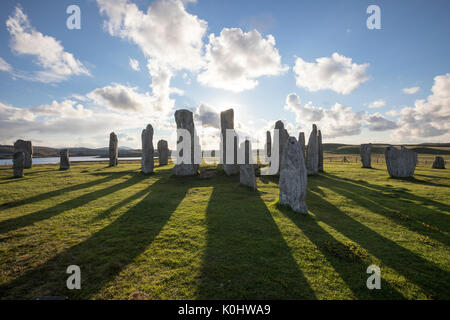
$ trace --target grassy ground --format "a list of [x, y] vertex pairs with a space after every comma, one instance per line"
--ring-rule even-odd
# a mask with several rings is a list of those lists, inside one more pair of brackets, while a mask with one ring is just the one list
[[[375, 169], [362, 169], [357, 163], [325, 163], [326, 173], [309, 178], [307, 202], [310, 212], [308, 216], [299, 215], [277, 204], [278, 191], [276, 178], [258, 177], [258, 193], [239, 185], [238, 177], [226, 177], [220, 170], [215, 178], [204, 181], [198, 177], [182, 178], [171, 177], [171, 166], [157, 167], [154, 175], [141, 175], [139, 162], [129, 162], [112, 169], [104, 163], [75, 163], [70, 171], [57, 171], [57, 165], [41, 165], [27, 171], [24, 179], [11, 179], [12, 171], [10, 167], [0, 167], [0, 299], [33, 298], [40, 296], [67, 296], [72, 299], [124, 299], [137, 290], [147, 293], [151, 299], [400, 299], [450, 299], [450, 171], [418, 166], [414, 179], [390, 179], [383, 164], [375, 164]], [[82, 290], [66, 290], [66, 267], [74, 264], [81, 267]], [[373, 263], [381, 268], [382, 290], [368, 290], [366, 286], [366, 269]]]

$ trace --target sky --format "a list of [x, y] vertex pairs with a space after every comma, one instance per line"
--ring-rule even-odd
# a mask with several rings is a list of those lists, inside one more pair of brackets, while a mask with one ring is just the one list
[[[314, 122], [321, 129], [324, 143], [393, 143], [450, 142], [450, 7], [450, 1], [406, 1], [352, 0], [343, 1], [187, 0], [63, 0], [19, 1], [1, 0], [0, 6], [0, 144], [12, 145], [17, 138], [32, 140], [34, 145], [57, 147], [103, 147], [108, 145], [109, 133], [113, 131], [118, 134], [120, 146], [141, 148], [141, 130], [149, 123], [154, 127], [154, 145], [160, 139], [168, 140], [170, 148], [175, 148], [176, 134], [174, 110], [189, 109], [193, 114], [203, 148], [219, 148], [220, 111], [234, 108], [236, 130], [242, 136], [263, 144], [266, 130], [272, 130], [277, 120], [282, 120], [290, 135], [297, 137], [301, 130], [308, 136]], [[366, 12], [370, 5], [378, 5], [380, 29], [368, 29], [367, 20], [373, 21], [373, 11]], [[79, 7], [79, 20], [74, 20], [74, 11], [68, 10], [72, 4]], [[68, 28], [68, 22], [80, 21], [79, 29]]]

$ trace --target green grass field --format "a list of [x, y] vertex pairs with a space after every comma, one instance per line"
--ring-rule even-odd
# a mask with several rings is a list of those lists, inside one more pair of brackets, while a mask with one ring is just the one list
[[[241, 186], [238, 177], [227, 177], [220, 170], [214, 179], [178, 178], [171, 176], [171, 165], [157, 168], [151, 176], [141, 175], [139, 162], [124, 162], [111, 169], [104, 163], [74, 163], [70, 171], [58, 171], [58, 165], [40, 165], [26, 171], [24, 179], [11, 179], [11, 167], [0, 167], [0, 299], [32, 299], [39, 296], [67, 296], [71, 299], [126, 299], [135, 291], [143, 291], [152, 299], [450, 299], [450, 170], [430, 170], [430, 165], [417, 167], [414, 179], [390, 179], [383, 164], [375, 164], [375, 169], [362, 169], [358, 163], [325, 163], [326, 173], [308, 179], [307, 203], [311, 214], [303, 216], [277, 204], [278, 194], [277, 179], [273, 177], [258, 177], [258, 193]], [[371, 263], [381, 267], [382, 290], [370, 290], [366, 288], [367, 268]], [[81, 269], [81, 290], [67, 290], [66, 285], [66, 267], [77, 264]]]

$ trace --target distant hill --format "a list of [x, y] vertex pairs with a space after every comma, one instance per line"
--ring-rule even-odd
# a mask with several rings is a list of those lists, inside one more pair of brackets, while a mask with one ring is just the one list
[[[441, 144], [437, 143], [426, 143], [428, 144], [410, 145], [402, 145], [407, 148], [415, 151], [420, 154], [450, 155], [450, 144], [444, 143]], [[338, 154], [360, 154], [360, 145], [332, 144], [324, 144], [323, 147], [325, 153]], [[372, 144], [372, 153], [377, 154], [383, 154], [387, 144]], [[400, 148], [400, 145], [394, 145], [399, 148]]]

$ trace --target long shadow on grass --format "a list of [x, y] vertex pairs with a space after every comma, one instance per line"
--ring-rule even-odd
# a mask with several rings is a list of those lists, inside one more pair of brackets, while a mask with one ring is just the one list
[[65, 211], [71, 210], [82, 206], [90, 202], [122, 189], [130, 186], [144, 179], [144, 175], [138, 174], [123, 182], [92, 192], [85, 193], [83, 195], [56, 205], [52, 207], [41, 210], [22, 216], [6, 220], [0, 222], [0, 234], [19, 229], [40, 221], [53, 217]]
[[450, 207], [435, 201], [418, 196], [412, 194], [402, 190], [394, 193], [394, 199], [388, 195], [384, 195], [380, 196], [380, 192], [386, 192], [386, 188], [360, 181], [348, 179], [344, 180], [336, 176], [328, 174], [321, 176], [324, 180], [326, 187], [352, 200], [371, 211], [385, 216], [390, 219], [414, 231], [430, 237], [450, 246], [450, 237], [440, 231], [448, 232], [450, 224], [450, 217], [443, 213], [418, 204], [415, 202], [429, 203], [434, 205], [444, 211], [449, 211]]
[[[404, 299], [404, 296], [388, 283], [384, 281], [382, 285], [383, 290], [371, 290], [367, 289], [366, 282], [368, 275], [366, 272], [367, 267], [372, 264], [370, 260], [363, 253], [353, 249], [348, 245], [343, 244], [337, 240], [321, 227], [313, 217], [301, 215], [292, 211], [288, 207], [279, 205], [278, 209], [296, 225], [322, 253], [330, 264], [347, 285], [357, 299]], [[314, 213], [320, 210], [324, 211], [332, 209], [331, 208], [313, 204], [308, 207]]]
[[[22, 205], [44, 200], [65, 194], [69, 192], [75, 191], [91, 187], [106, 182], [116, 179], [120, 178], [125, 175], [133, 173], [130, 171], [122, 171], [120, 172], [111, 172], [103, 173], [106, 177], [99, 179], [75, 185], [44, 193], [16, 201], [11, 202], [0, 205], [0, 209], [6, 209], [20, 206]], [[92, 175], [99, 175], [98, 173]]]
[[[119, 205], [125, 206], [129, 202], [144, 197], [140, 202], [122, 214], [113, 222], [84, 241], [64, 251], [43, 264], [11, 282], [0, 287], [0, 296], [11, 298], [32, 298], [39, 295], [64, 296], [74, 299], [86, 299], [91, 297], [102, 289], [104, 285], [115, 278], [125, 266], [129, 264], [150, 245], [161, 230], [184, 197], [189, 188], [189, 184], [177, 184], [176, 178], [169, 177], [161, 179], [144, 189], [113, 206], [117, 209]], [[81, 268], [82, 290], [67, 290], [66, 285], [67, 276], [66, 269], [70, 265], [77, 265]]]
[[208, 206], [206, 215], [207, 231], [207, 242], [198, 291], [198, 298], [203, 299], [314, 299], [315, 295], [292, 256], [291, 252], [266, 206], [260, 197], [259, 193], [240, 186], [236, 183], [225, 183], [217, 182], [212, 193]]
[[317, 219], [322, 221], [358, 244], [380, 260], [383, 264], [388, 266], [395, 270], [406, 278], [420, 287], [426, 293], [428, 297], [442, 299], [450, 299], [450, 293], [448, 290], [450, 282], [450, 273], [442, 269], [434, 263], [424, 259], [393, 241], [383, 236], [361, 223], [355, 220], [332, 204], [316, 194], [310, 191], [308, 194], [308, 201]]

